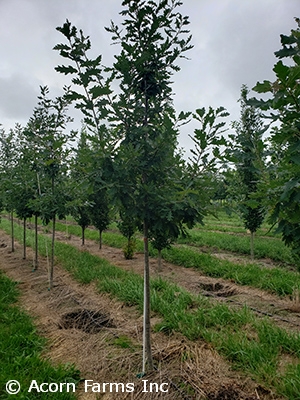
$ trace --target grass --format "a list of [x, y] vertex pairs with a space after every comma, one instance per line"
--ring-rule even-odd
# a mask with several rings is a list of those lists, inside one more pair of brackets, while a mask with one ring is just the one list
[[120, 335], [120, 336], [115, 338], [112, 340], [112, 344], [118, 347], [123, 348], [128, 348], [134, 351], [136, 350], [131, 340], [128, 336], [124, 335]]
[[[259, 382], [270, 387], [276, 388], [277, 392], [290, 400], [299, 399], [300, 387], [300, 335], [287, 332], [277, 327], [267, 320], [258, 319], [248, 308], [232, 309], [226, 305], [213, 302], [206, 298], [193, 295], [174, 284], [159, 278], [151, 280], [151, 304], [152, 312], [160, 316], [162, 320], [155, 328], [168, 334], [176, 330], [192, 340], [203, 339], [213, 344], [218, 351], [231, 361], [233, 367], [248, 373]], [[78, 280], [84, 283], [95, 281], [100, 291], [109, 293], [129, 306], [135, 306], [141, 311], [143, 306], [143, 278], [134, 273], [122, 270], [104, 260], [85, 251], [81, 251], [64, 243], [56, 242], [56, 260]], [[16, 237], [20, 240], [22, 236], [22, 228], [15, 226]], [[8, 221], [2, 221], [2, 228], [9, 232], [10, 227]], [[293, 361], [281, 364], [286, 355]], [[50, 239], [44, 238], [40, 243], [50, 243]], [[40, 251], [45, 254], [45, 246], [42, 244]]]
[[[183, 243], [191, 245], [203, 246], [207, 246], [221, 250], [225, 250], [242, 254], [250, 254], [250, 235], [235, 235], [227, 233], [215, 232], [210, 232], [203, 229], [199, 230], [190, 230], [188, 237], [179, 239], [177, 243]], [[295, 262], [292, 256], [291, 250], [278, 238], [263, 237], [261, 236], [256, 238], [254, 244], [255, 257], [260, 258], [270, 258], [275, 261], [279, 261], [287, 264], [289, 263], [293, 264]]]
[[62, 382], [76, 383], [79, 379], [79, 372], [75, 370], [74, 366], [68, 365], [60, 365], [54, 368], [48, 361], [41, 358], [41, 352], [45, 349], [46, 341], [38, 335], [30, 317], [21, 310], [16, 303], [18, 298], [18, 291], [15, 283], [8, 279], [4, 274], [0, 273], [0, 330], [1, 334], [0, 349], [0, 399], [7, 399], [13, 397], [7, 394], [4, 387], [9, 380], [15, 379], [19, 381], [21, 385], [21, 391], [13, 398], [20, 399], [75, 399], [75, 395], [66, 392], [60, 393], [42, 393], [33, 392], [27, 393], [31, 381], [35, 380], [39, 383], [47, 382], [64, 383]]
[[[244, 228], [243, 224], [238, 222], [232, 221], [228, 221], [220, 219], [207, 219], [207, 216], [204, 220], [204, 225], [200, 224], [196, 225], [196, 229], [207, 231], [215, 231], [233, 233], [245, 235], [247, 234], [247, 230]], [[275, 233], [272, 229], [272, 231], [268, 230], [271, 228], [266, 226], [258, 229], [256, 233], [256, 237], [279, 238], [280, 240], [280, 234]]]
[[237, 284], [250, 286], [259, 288], [281, 296], [292, 295], [295, 287], [299, 287], [300, 283], [300, 277], [299, 273], [280, 268], [271, 268], [273, 269], [261, 268], [260, 265], [247, 263], [243, 265], [224, 260], [219, 259], [209, 254], [200, 252], [187, 246], [175, 247], [163, 251], [163, 256], [166, 261], [188, 268], [194, 267], [209, 276], [233, 280]]
[[[233, 280], [237, 284], [250, 286], [265, 290], [280, 296], [293, 295], [294, 289], [300, 286], [300, 276], [298, 272], [294, 272], [280, 267], [270, 269], [262, 268], [258, 265], [254, 263], [237, 264], [230, 261], [218, 259], [218, 258], [206, 253], [200, 253], [197, 248], [183, 245], [184, 246], [173, 246], [167, 250], [163, 250], [162, 255], [165, 260], [172, 263], [188, 268], [197, 268], [202, 272], [209, 276]], [[103, 232], [103, 243], [113, 247], [122, 248], [127, 241], [120, 233]], [[81, 228], [75, 224], [68, 226], [68, 233], [78, 236], [81, 236]], [[98, 240], [98, 231], [91, 229], [86, 229], [86, 239]], [[141, 240], [137, 240], [137, 251], [143, 251], [143, 244]], [[65, 231], [66, 225], [57, 223], [57, 230]], [[156, 256], [157, 252], [153, 249], [150, 249], [150, 256]], [[233, 236], [228, 239], [232, 240]]]
[[[127, 239], [119, 233], [109, 231], [105, 231], [102, 235], [102, 243], [116, 248], [122, 248], [127, 244]], [[66, 232], [67, 236], [69, 234], [81, 237], [81, 227], [77, 225], [66, 225], [58, 222], [56, 225], [56, 229], [62, 232]], [[85, 233], [85, 238], [92, 240], [99, 241], [99, 232], [95, 229], [86, 228]], [[142, 241], [137, 240], [137, 246], [136, 251], [143, 252], [143, 245]]]
[[[250, 254], [250, 236], [236, 216], [229, 217], [226, 213], [220, 212], [220, 221], [212, 216], [206, 217], [204, 226], [199, 225], [195, 228], [189, 231], [188, 237], [179, 239], [178, 243], [191, 245], [199, 247], [204, 246], [233, 252], [241, 254]], [[281, 262], [285, 264], [294, 264], [295, 262], [290, 249], [278, 237], [274, 237], [274, 233], [267, 236], [265, 231], [259, 230], [256, 236], [255, 245], [255, 258], [271, 258], [272, 260]], [[127, 241], [118, 231], [114, 222], [111, 225], [112, 230], [103, 233], [103, 243], [113, 247], [123, 248]], [[72, 234], [77, 236], [81, 236], [81, 229], [78, 225], [57, 223], [57, 230], [64, 231], [68, 234]], [[87, 239], [95, 240], [99, 240], [99, 234], [97, 230], [93, 229], [86, 229], [85, 235]], [[138, 240], [137, 243], [137, 252], [143, 251], [143, 242]], [[221, 230], [224, 232], [211, 232], [211, 230]], [[223, 222], [231, 224], [224, 227]], [[236, 235], [231, 233], [243, 233], [243, 235]], [[152, 254], [156, 256], [156, 252], [152, 249]]]

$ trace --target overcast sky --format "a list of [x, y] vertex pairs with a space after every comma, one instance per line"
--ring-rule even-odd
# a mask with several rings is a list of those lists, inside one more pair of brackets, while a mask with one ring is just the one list
[[[300, 0], [182, 0], [184, 4], [180, 9], [181, 13], [190, 17], [190, 30], [193, 36], [193, 49], [187, 54], [191, 60], [181, 60], [181, 71], [174, 76], [174, 100], [177, 110], [193, 110], [205, 106], [224, 106], [231, 114], [228, 121], [238, 119], [240, 110], [237, 102], [242, 84], [247, 84], [250, 89], [259, 81], [273, 78], [272, 68], [276, 60], [273, 52], [280, 48], [280, 33], [290, 34], [291, 29], [297, 28], [293, 17], [300, 17]], [[14, 126], [16, 122], [26, 124], [36, 104], [40, 85], [47, 85], [53, 97], [62, 94], [61, 87], [69, 82], [68, 78], [54, 71], [55, 66], [64, 62], [53, 48], [55, 44], [63, 41], [63, 37], [55, 28], [62, 25], [68, 19], [90, 37], [94, 55], [103, 54], [103, 62], [107, 65], [111, 64], [114, 52], [118, 51], [117, 47], [111, 46], [110, 34], [103, 29], [113, 20], [120, 23], [121, 0], [0, 0], [0, 123], [7, 129]], [[188, 147], [187, 133], [183, 132], [180, 142], [181, 146]], [[76, 125], [80, 127], [80, 115]]]

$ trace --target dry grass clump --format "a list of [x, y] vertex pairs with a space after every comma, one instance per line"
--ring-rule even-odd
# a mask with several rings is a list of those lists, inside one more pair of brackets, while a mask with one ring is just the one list
[[[208, 345], [202, 342], [193, 343], [184, 339], [179, 335], [168, 337], [160, 333], [154, 334], [153, 341], [154, 345], [153, 356], [157, 369], [143, 377], [136, 377], [141, 367], [141, 346], [135, 342], [133, 331], [123, 329], [111, 329], [105, 328], [96, 335], [87, 334], [77, 330], [64, 330], [64, 334], [75, 342], [85, 343], [81, 348], [81, 353], [75, 346], [71, 354], [69, 346], [67, 350], [70, 358], [77, 357], [77, 365], [85, 366], [85, 370], [81, 367], [82, 379], [88, 379], [101, 384], [101, 392], [97, 394], [91, 391], [85, 392], [83, 381], [78, 390], [80, 399], [139, 399], [194, 400], [209, 399], [213, 400], [234, 399], [243, 400], [271, 399], [270, 393], [265, 390], [265, 396], [257, 397], [258, 389], [251, 380], [241, 377], [237, 378], [236, 372], [230, 371], [222, 358]], [[134, 383], [134, 392], [109, 392], [108, 387], [104, 393], [102, 385], [107, 382], [123, 383], [125, 389], [128, 382]], [[163, 383], [167, 383], [168, 393], [154, 391]], [[152, 392], [149, 391], [152, 383]], [[65, 356], [61, 353], [60, 358]], [[146, 387], [148, 392], [144, 392]]]

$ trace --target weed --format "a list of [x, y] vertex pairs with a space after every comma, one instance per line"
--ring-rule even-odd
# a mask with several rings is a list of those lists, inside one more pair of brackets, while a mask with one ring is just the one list
[[125, 259], [129, 260], [133, 259], [134, 253], [135, 253], [136, 245], [136, 239], [134, 238], [132, 238], [128, 240], [125, 246], [123, 246], [123, 252]]
[[134, 347], [131, 340], [128, 336], [124, 335], [121, 335], [113, 340], [112, 344], [122, 348], [130, 348], [134, 350]]

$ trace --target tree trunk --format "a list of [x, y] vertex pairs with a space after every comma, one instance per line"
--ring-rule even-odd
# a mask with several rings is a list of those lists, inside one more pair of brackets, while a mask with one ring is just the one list
[[65, 236], [67, 240], [69, 238], [68, 231], [68, 227], [67, 220], [65, 217]]
[[149, 260], [148, 237], [148, 224], [144, 219], [144, 303], [143, 326], [143, 373], [147, 372], [146, 371], [146, 364], [149, 371], [153, 370], [153, 362], [151, 346], [151, 336], [150, 313], [150, 277]]
[[162, 259], [161, 250], [158, 250], [158, 272], [161, 272], [162, 270]]
[[34, 223], [35, 227], [35, 249], [34, 266], [33, 265], [35, 271], [36, 270], [38, 269], [38, 218], [36, 213], [35, 215]]
[[50, 291], [53, 287], [53, 278], [54, 266], [55, 242], [55, 227], [56, 217], [54, 214], [52, 221], [53, 221], [52, 234], [51, 253], [51, 258], [49, 274], [49, 289]]
[[254, 260], [254, 234], [256, 233], [252, 232], [251, 233], [250, 242], [250, 246], [251, 260]]
[[[49, 274], [49, 289], [50, 291], [53, 287], [53, 282], [54, 264], [55, 244], [55, 226], [56, 218], [56, 214], [54, 211], [52, 218], [52, 235], [51, 252], [51, 256]], [[51, 178], [52, 184], [52, 195], [54, 198], [55, 186], [55, 182], [54, 177]]]
[[23, 221], [23, 259], [26, 259], [26, 218], [24, 218]]
[[85, 227], [82, 226], [82, 246], [84, 246], [85, 242]]
[[102, 247], [102, 230], [99, 230], [99, 248], [101, 251]]
[[15, 251], [14, 242], [14, 220], [13, 211], [11, 211], [11, 216], [10, 214], [11, 220], [11, 252], [14, 252]]

